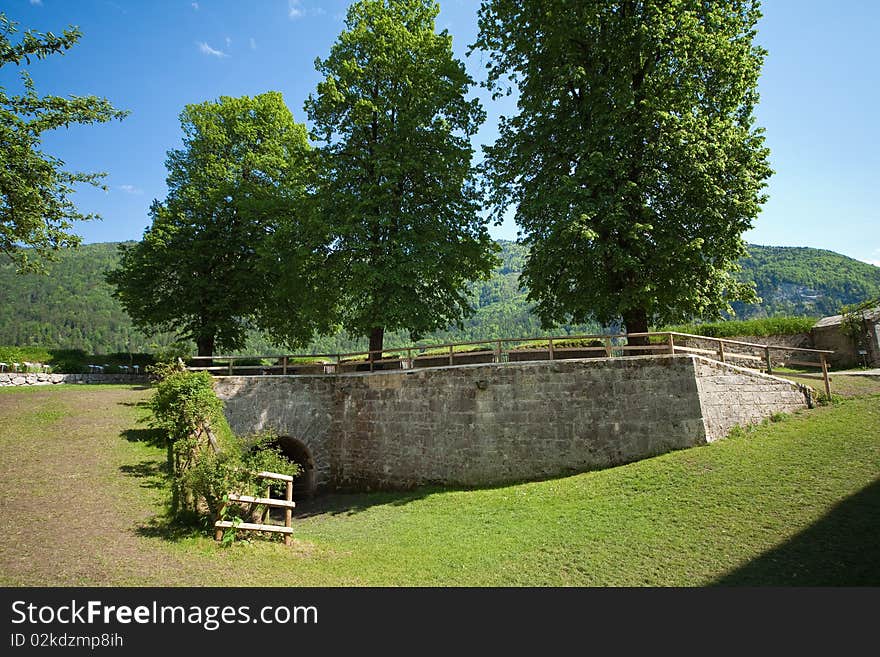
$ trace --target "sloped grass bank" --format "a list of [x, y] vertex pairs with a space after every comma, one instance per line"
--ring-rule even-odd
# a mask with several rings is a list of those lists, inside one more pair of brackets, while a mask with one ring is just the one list
[[[0, 534], [0, 579], [7, 584], [342, 586], [377, 585], [454, 586], [536, 585], [612, 586], [771, 585], [880, 585], [880, 387], [836, 403], [783, 418], [707, 446], [676, 452], [620, 467], [565, 478], [480, 490], [421, 489], [409, 492], [326, 496], [301, 505], [294, 520], [295, 542], [291, 549], [272, 539], [241, 540], [225, 550], [200, 531], [170, 526], [163, 521], [161, 503], [166, 483], [160, 468], [165, 454], [135, 422], [144, 392], [115, 386], [100, 390], [73, 387], [0, 397], [0, 493], [13, 495], [0, 510], [7, 532]], [[76, 518], [77, 528], [58, 541], [44, 530], [59, 518]], [[69, 501], [57, 517], [44, 511], [60, 498]], [[26, 511], [12, 523], [11, 513]]]

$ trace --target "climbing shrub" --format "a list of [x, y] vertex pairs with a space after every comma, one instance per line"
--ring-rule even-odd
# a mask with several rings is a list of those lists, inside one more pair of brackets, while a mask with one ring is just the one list
[[222, 422], [222, 402], [214, 393], [211, 374], [204, 372], [189, 372], [179, 365], [161, 364], [151, 368], [151, 373], [161, 377], [149, 404], [155, 419], [154, 426], [167, 431], [169, 439], [172, 443], [197, 433], [199, 428], [207, 424], [213, 426]]
[[259, 471], [268, 471], [295, 476], [300, 469], [284, 457], [276, 446], [277, 437], [270, 432], [244, 438], [234, 436], [222, 414], [223, 404], [213, 391], [212, 378], [207, 372], [189, 372], [179, 364], [159, 364], [151, 370], [160, 380], [149, 403], [153, 418], [152, 427], [161, 429], [166, 435], [169, 471], [172, 477], [171, 513], [178, 517], [208, 514], [213, 521], [221, 515], [226, 495], [230, 492], [246, 495], [256, 495], [265, 484], [254, 475]]
[[[193, 447], [194, 457], [180, 473], [180, 480], [183, 488], [191, 493], [196, 500], [203, 502], [212, 520], [217, 519], [223, 511], [226, 496], [230, 491], [245, 495], [264, 496], [268, 481], [256, 476], [256, 472], [267, 471], [294, 476], [299, 472], [298, 466], [289, 462], [281, 453], [275, 445], [277, 438], [273, 432], [264, 432], [247, 440], [235, 439], [231, 441], [232, 447], [215, 452], [211, 449], [200, 449]], [[245, 509], [233, 506], [229, 508], [228, 516], [240, 516]], [[283, 497], [283, 484], [274, 484], [273, 497]]]

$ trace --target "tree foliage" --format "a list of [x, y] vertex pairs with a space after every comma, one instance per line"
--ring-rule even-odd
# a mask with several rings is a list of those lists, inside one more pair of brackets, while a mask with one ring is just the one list
[[183, 148], [168, 152], [168, 196], [164, 202], [155, 201], [151, 208], [152, 223], [139, 244], [121, 247], [121, 265], [107, 277], [137, 328], [176, 331], [181, 337], [195, 340], [200, 355], [212, 355], [215, 348], [229, 350], [240, 349], [261, 305], [260, 293], [268, 287], [267, 269], [258, 265], [267, 241], [281, 223], [296, 216], [308, 165], [308, 146], [305, 127], [295, 122], [280, 93], [272, 92], [252, 97], [221, 97], [219, 101], [188, 105], [180, 115], [184, 133]]
[[474, 183], [470, 139], [485, 117], [477, 99], [466, 99], [472, 81], [461, 62], [453, 57], [451, 35], [434, 31], [438, 7], [432, 0], [360, 0], [349, 8], [344, 29], [327, 58], [315, 64], [324, 78], [306, 104], [315, 139], [320, 140], [317, 199], [321, 215], [330, 225], [331, 265], [343, 294], [341, 323], [352, 335], [371, 335], [371, 348], [380, 349], [384, 330], [408, 330], [414, 338], [458, 320], [472, 312], [467, 299], [467, 282], [488, 277], [493, 264], [492, 247], [484, 219], [480, 217], [478, 192]]
[[[61, 248], [78, 245], [82, 239], [72, 232], [73, 222], [94, 219], [97, 215], [79, 213], [71, 198], [75, 184], [84, 183], [104, 188], [100, 181], [106, 174], [65, 171], [61, 160], [40, 150], [43, 133], [72, 124], [92, 124], [123, 118], [127, 112], [114, 109], [108, 100], [92, 96], [39, 96], [28, 72], [22, 68], [20, 76], [25, 92], [20, 95], [9, 95], [4, 87], [0, 86], [0, 252], [10, 257], [19, 271], [43, 271], [42, 261]], [[62, 54], [79, 40], [81, 34], [77, 28], [66, 28], [60, 36], [50, 33], [42, 34], [27, 30], [17, 42], [13, 40], [18, 25], [0, 12], [0, 66], [30, 64], [32, 58], [43, 59], [53, 54]]]
[[604, 324], [620, 316], [630, 331], [644, 331], [649, 325], [723, 313], [732, 299], [754, 300], [751, 288], [729, 275], [746, 249], [741, 234], [750, 227], [766, 197], [761, 192], [770, 173], [762, 131], [754, 126], [753, 109], [758, 99], [756, 86], [765, 51], [753, 43], [760, 8], [754, 0], [613, 0], [487, 0], [479, 11], [480, 34], [474, 46], [490, 52], [488, 84], [497, 94], [516, 86], [519, 113], [501, 121], [498, 141], [486, 150], [486, 170], [497, 217], [513, 203], [529, 252], [523, 277], [539, 316], [546, 322], [595, 318]]

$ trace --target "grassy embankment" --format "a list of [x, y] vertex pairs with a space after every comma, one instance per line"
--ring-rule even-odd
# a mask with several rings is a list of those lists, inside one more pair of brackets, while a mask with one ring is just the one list
[[546, 481], [474, 490], [423, 489], [410, 492], [328, 496], [301, 506], [295, 518], [296, 539], [292, 548], [265, 537], [220, 548], [205, 533], [167, 524], [161, 515], [168, 488], [163, 471], [164, 451], [150, 442], [156, 437], [137, 422], [147, 390], [115, 386], [64, 386], [7, 391], [0, 393], [0, 485], [4, 531], [0, 536], [0, 585], [594, 585], [823, 584], [880, 585], [880, 545], [876, 540], [880, 507], [880, 381], [839, 377], [838, 394], [858, 395], [743, 432], [716, 443], [614, 468]]

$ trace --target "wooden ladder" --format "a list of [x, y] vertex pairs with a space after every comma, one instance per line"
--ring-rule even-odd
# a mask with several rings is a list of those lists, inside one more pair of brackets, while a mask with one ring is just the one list
[[[218, 542], [223, 539], [224, 530], [231, 528], [253, 531], [275, 532], [284, 534], [284, 542], [288, 547], [291, 543], [292, 527], [292, 509], [296, 506], [292, 499], [293, 476], [270, 472], [257, 472], [256, 476], [265, 479], [286, 482], [286, 492], [285, 499], [271, 498], [271, 484], [267, 486], [266, 497], [258, 497], [234, 494], [230, 493], [227, 497], [229, 502], [239, 502], [254, 505], [262, 505], [266, 507], [260, 523], [251, 523], [223, 520], [215, 521], [215, 538]], [[285, 508], [285, 525], [268, 524], [270, 508]]]

